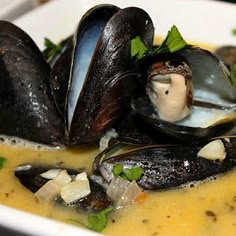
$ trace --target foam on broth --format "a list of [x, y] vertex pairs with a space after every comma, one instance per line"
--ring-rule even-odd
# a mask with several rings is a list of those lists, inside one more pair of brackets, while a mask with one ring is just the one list
[[[151, 236], [162, 235], [166, 236], [175, 235], [207, 236], [236, 235], [236, 170], [216, 178], [210, 178], [202, 183], [191, 183], [182, 188], [157, 192], [148, 192], [146, 200], [115, 212], [110, 215], [108, 226], [104, 229], [103, 234], [118, 236], [144, 235]], [[89, 173], [91, 173], [92, 161], [99, 151], [97, 146], [87, 148], [73, 149], [62, 149], [50, 148], [36, 144], [23, 142], [18, 139], [6, 139], [0, 138], [0, 156], [8, 159], [0, 173], [0, 203], [26, 211], [61, 221], [67, 222], [68, 219], [80, 220], [84, 217], [73, 211], [47, 203], [47, 204], [39, 202], [30, 191], [23, 187], [14, 175], [14, 170], [17, 166], [27, 164], [33, 164], [56, 165], [59, 163], [68, 168], [79, 169], [83, 168]]]

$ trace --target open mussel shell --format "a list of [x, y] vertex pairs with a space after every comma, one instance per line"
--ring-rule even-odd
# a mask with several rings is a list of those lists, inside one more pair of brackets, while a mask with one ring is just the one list
[[133, 37], [140, 36], [145, 43], [150, 47], [152, 46], [154, 31], [153, 25], [151, 20], [147, 13], [138, 8], [131, 7], [119, 10], [116, 6], [105, 5], [100, 5], [90, 10], [82, 19], [75, 35], [75, 42], [72, 60], [72, 65], [70, 75], [69, 86], [66, 105], [66, 117], [69, 145], [74, 145], [87, 144], [95, 141], [99, 139], [106, 129], [119, 120], [128, 108], [131, 94], [136, 84], [136, 74], [134, 62], [130, 56], [130, 42]]
[[[98, 184], [94, 180], [89, 179], [91, 193], [87, 196], [75, 202], [67, 207], [68, 207], [77, 211], [90, 212], [98, 212], [105, 208], [106, 208], [112, 205], [111, 200], [107, 196], [105, 190]], [[15, 171], [15, 175], [19, 180], [22, 185], [34, 193], [38, 191], [41, 187], [50, 180], [44, 178], [39, 174], [41, 174], [51, 169], [62, 169], [61, 167], [49, 166], [36, 165], [26, 164], [28, 165], [18, 166]], [[55, 196], [55, 203], [60, 205], [66, 207], [66, 203], [62, 200], [60, 196]], [[80, 171], [70, 169], [66, 169], [69, 175], [77, 175]]]
[[183, 56], [187, 59], [190, 64], [192, 68], [193, 79], [194, 93], [194, 99], [197, 100], [203, 100], [203, 101], [228, 107], [235, 104], [236, 98], [236, 93], [230, 82], [230, 72], [222, 61], [214, 54], [206, 50], [199, 48], [188, 48], [190, 49], [181, 50], [178, 54]]
[[[136, 99], [132, 101], [132, 107], [135, 112], [146, 122], [154, 128], [155, 128], [157, 133], [159, 132], [159, 136], [161, 140], [161, 134], [167, 135], [174, 138], [178, 141], [191, 142], [197, 140], [206, 139], [217, 136], [222, 135], [228, 132], [235, 127], [236, 121], [235, 117], [223, 119], [204, 128], [196, 126], [196, 127], [187, 126], [176, 123], [172, 123], [167, 121], [161, 120], [152, 106], [149, 99], [146, 97]], [[166, 141], [167, 138], [164, 136]]]
[[236, 141], [235, 136], [231, 138], [224, 138], [218, 139], [223, 145], [226, 156], [224, 160], [220, 161], [206, 159], [198, 156], [199, 150], [206, 145], [209, 141], [193, 145], [160, 145], [146, 146], [128, 151], [123, 151], [120, 155], [113, 152], [121, 149], [119, 146], [115, 145], [108, 148], [97, 156], [94, 162], [94, 172], [96, 175], [100, 175], [109, 183], [114, 176], [113, 173], [113, 167], [117, 164], [122, 164], [124, 169], [128, 169], [138, 165], [143, 168], [144, 172], [141, 178], [137, 182], [143, 189], [152, 190], [166, 189], [168, 188], [177, 187], [181, 185], [195, 181], [203, 180], [209, 177], [215, 176], [233, 169], [236, 164], [235, 154], [236, 148]]
[[40, 51], [36, 45], [28, 35], [16, 26], [8, 22], [0, 21], [0, 134], [11, 136], [15, 136], [32, 141], [47, 144], [55, 144], [55, 145], [63, 143], [64, 135], [64, 126], [62, 120], [59, 116], [51, 95], [49, 79], [50, 68], [45, 61]]
[[[149, 99], [145, 96], [132, 101], [132, 109], [138, 114], [147, 122], [151, 124], [160, 131], [178, 139], [188, 141], [199, 139], [205, 139], [228, 132], [236, 125], [236, 92], [230, 82], [229, 71], [220, 59], [208, 51], [198, 48], [188, 48], [178, 52], [177, 55], [186, 58], [192, 69], [193, 93], [193, 98], [192, 113], [184, 119], [175, 123], [162, 120], [154, 109]], [[161, 55], [154, 55], [152, 59], [153, 61], [157, 56], [159, 61]]]

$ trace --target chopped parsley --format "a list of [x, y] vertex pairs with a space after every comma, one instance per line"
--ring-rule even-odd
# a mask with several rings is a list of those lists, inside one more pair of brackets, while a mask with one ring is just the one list
[[135, 166], [131, 168], [124, 171], [125, 176], [129, 179], [127, 180], [139, 180], [142, 176], [144, 172], [143, 168], [139, 166]]
[[236, 87], [236, 64], [232, 64], [230, 67], [230, 80], [231, 84], [235, 89]]
[[60, 52], [62, 48], [62, 44], [61, 43], [57, 44], [53, 43], [50, 39], [46, 38], [44, 38], [44, 44], [45, 48], [42, 53], [43, 53], [43, 55], [46, 61], [50, 61], [56, 54]]
[[68, 219], [66, 220], [74, 223], [79, 224], [85, 227], [95, 231], [100, 232], [105, 228], [108, 222], [108, 215], [113, 209], [113, 207], [109, 207], [104, 209], [99, 212], [95, 213], [89, 213], [87, 219], [87, 223], [84, 222], [84, 220]]
[[160, 46], [156, 48], [155, 52], [158, 53], [173, 53], [180, 50], [184, 48], [188, 45], [181, 35], [178, 29], [174, 24], [169, 31], [165, 39]]
[[113, 171], [114, 176], [118, 176], [123, 173], [124, 169], [123, 171], [123, 165], [121, 164], [116, 164], [115, 166], [114, 164]]
[[97, 213], [90, 213], [88, 216], [88, 228], [89, 228], [95, 231], [100, 232], [106, 227], [108, 220], [108, 215], [113, 209], [113, 207], [109, 207]]
[[[174, 24], [169, 31], [165, 39], [160, 46], [154, 48], [152, 52], [157, 53], [173, 53], [178, 51], [188, 46], [189, 47], [190, 46], [183, 38], [180, 33], [178, 29]], [[141, 59], [147, 54], [148, 50], [147, 46], [145, 44], [139, 36], [137, 36], [131, 40], [131, 57], [137, 57], [135, 58], [139, 60]]]
[[132, 58], [135, 57], [139, 60], [140, 59], [147, 53], [148, 49], [144, 42], [142, 40], [139, 36], [137, 36], [131, 40], [131, 56]]
[[235, 36], [236, 36], [236, 28], [232, 29], [232, 35]]
[[0, 171], [2, 169], [7, 160], [6, 158], [2, 157], [0, 157]]
[[144, 171], [142, 167], [138, 166], [136, 166], [129, 168], [124, 169], [123, 165], [121, 164], [115, 164], [113, 168], [113, 172], [114, 176], [119, 176], [126, 179], [131, 181], [134, 180], [139, 180], [142, 176], [144, 173]]

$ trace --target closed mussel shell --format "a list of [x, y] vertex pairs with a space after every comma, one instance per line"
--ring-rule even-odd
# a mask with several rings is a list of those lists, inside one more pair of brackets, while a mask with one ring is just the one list
[[49, 76], [50, 68], [44, 60], [42, 55], [39, 49], [28, 35], [16, 26], [8, 22], [0, 21], [0, 133], [6, 135], [15, 136], [32, 141], [47, 144], [59, 144], [63, 143], [64, 135], [63, 122], [59, 117], [50, 92]]
[[190, 145], [186, 144], [172, 145], [160, 145], [144, 146], [127, 151], [116, 144], [106, 149], [98, 155], [95, 159], [93, 167], [94, 174], [100, 175], [109, 183], [114, 176], [113, 171], [115, 165], [120, 164], [122, 165], [124, 170], [139, 166], [143, 169], [143, 174], [137, 182], [143, 189], [156, 190], [178, 187], [184, 184], [189, 186], [193, 186], [194, 182], [217, 176], [218, 175], [229, 171], [235, 168], [236, 163], [235, 158], [235, 147], [236, 143], [235, 136], [229, 137], [222, 137], [215, 140], [223, 145], [221, 147], [226, 157], [222, 160], [214, 159], [215, 157], [216, 150], [213, 150], [213, 154], [208, 151], [209, 158], [199, 156], [199, 151], [213, 140], [208, 140], [201, 143], [197, 143]]

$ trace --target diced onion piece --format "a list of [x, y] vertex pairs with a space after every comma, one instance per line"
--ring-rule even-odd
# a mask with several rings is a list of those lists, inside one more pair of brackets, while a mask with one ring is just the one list
[[99, 146], [100, 152], [101, 152], [106, 149], [109, 145], [109, 142], [111, 138], [116, 138], [118, 137], [118, 133], [113, 129], [109, 130], [105, 133], [105, 135], [100, 139]]
[[214, 140], [206, 145], [199, 151], [197, 155], [200, 157], [210, 160], [218, 160], [223, 161], [225, 159], [226, 155], [226, 153], [224, 145], [222, 141], [220, 140]]
[[61, 169], [51, 169], [45, 172], [40, 174], [40, 176], [46, 179], [52, 179], [56, 178], [56, 176], [60, 173]]
[[44, 202], [48, 202], [54, 198], [57, 194], [59, 194], [61, 187], [61, 185], [56, 182], [58, 181], [50, 180], [44, 185], [34, 194], [40, 201]]
[[117, 208], [121, 208], [132, 204], [133, 202], [141, 192], [142, 192], [140, 187], [138, 185], [134, 179], [129, 185], [123, 194], [120, 199], [117, 203], [116, 206]]
[[71, 182], [72, 178], [71, 177], [67, 172], [67, 170], [62, 170], [56, 177], [54, 180], [58, 182], [62, 186], [70, 182]]
[[24, 166], [20, 166], [16, 167], [15, 171], [17, 172], [18, 171], [26, 171], [31, 169], [32, 167], [32, 165], [22, 165]]
[[91, 191], [90, 188], [89, 181], [88, 179], [86, 180], [79, 180], [71, 182], [65, 185], [61, 188], [60, 194], [63, 200], [68, 204], [78, 200], [89, 195]]
[[88, 180], [87, 175], [87, 173], [85, 172], [83, 172], [79, 174], [78, 173], [75, 179], [76, 181], [79, 180]]
[[121, 197], [124, 193], [130, 183], [129, 181], [120, 177], [114, 177], [109, 185], [107, 190], [107, 194], [112, 201], [117, 202], [121, 199]]
[[40, 201], [47, 202], [51, 200], [58, 194], [59, 194], [62, 187], [63, 186], [71, 181], [71, 177], [68, 174], [66, 170], [62, 170], [54, 179], [49, 181], [44, 185], [34, 194]]
[[230, 142], [230, 138], [225, 138], [223, 139], [227, 142]]

